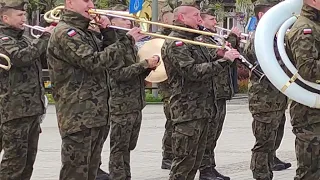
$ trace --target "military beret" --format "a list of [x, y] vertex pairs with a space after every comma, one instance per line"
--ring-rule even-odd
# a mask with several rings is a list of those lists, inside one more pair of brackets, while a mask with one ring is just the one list
[[18, 10], [26, 11], [28, 6], [28, 1], [26, 0], [0, 0], [0, 8], [10, 8]]
[[213, 16], [216, 16], [215, 11], [215, 9], [213, 8], [207, 8], [202, 10], [201, 9], [201, 14], [205, 14]]
[[122, 4], [117, 4], [111, 8], [112, 10], [117, 11], [127, 11], [128, 9], [128, 7]]
[[279, 3], [281, 1], [279, 0], [254, 0], [253, 3], [255, 8], [258, 7], [266, 6], [267, 7], [271, 7]]

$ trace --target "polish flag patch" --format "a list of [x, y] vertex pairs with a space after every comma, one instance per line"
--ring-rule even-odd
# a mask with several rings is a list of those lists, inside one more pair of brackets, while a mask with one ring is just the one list
[[303, 32], [305, 34], [311, 34], [312, 32], [312, 31], [309, 27], [308, 29], [304, 29]]
[[179, 41], [175, 42], [175, 45], [178, 46], [182, 46], [183, 44], [183, 42], [182, 41]]
[[2, 37], [1, 40], [7, 41], [8, 39], [9, 41], [9, 37]]
[[73, 29], [71, 29], [67, 32], [68, 36], [72, 37], [76, 35], [78, 33]]

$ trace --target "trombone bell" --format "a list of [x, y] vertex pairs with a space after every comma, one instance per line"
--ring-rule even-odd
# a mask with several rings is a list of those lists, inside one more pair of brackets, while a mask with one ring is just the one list
[[164, 81], [168, 79], [166, 72], [164, 64], [162, 58], [161, 53], [161, 49], [163, 44], [165, 40], [163, 39], [158, 38], [147, 41], [145, 44], [144, 43], [141, 47], [138, 52], [138, 56], [140, 59], [140, 61], [142, 61], [154, 55], [158, 55], [160, 58], [160, 63], [158, 67], [154, 70], [150, 72], [150, 74], [144, 79], [147, 81], [153, 83], [159, 83]]
[[8, 71], [11, 67], [10, 57], [9, 59], [9, 57], [5, 55], [0, 53], [0, 58], [2, 58], [6, 60], [8, 65], [6, 65], [0, 64], [0, 68], [4, 69]]

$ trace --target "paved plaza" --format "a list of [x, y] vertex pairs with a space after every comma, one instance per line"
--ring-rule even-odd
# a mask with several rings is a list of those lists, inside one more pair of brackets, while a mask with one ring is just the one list
[[[247, 98], [243, 97], [228, 102], [227, 115], [223, 130], [216, 149], [217, 169], [223, 173], [230, 176], [232, 180], [252, 180], [252, 175], [249, 168], [251, 152], [250, 150], [254, 143], [254, 138], [252, 134], [251, 125], [252, 119], [248, 109]], [[169, 171], [160, 169], [162, 155], [161, 144], [164, 129], [165, 119], [161, 104], [147, 105], [143, 112], [143, 121], [138, 143], [137, 148], [131, 153], [132, 177], [133, 180], [167, 180]], [[38, 154], [32, 179], [35, 180], [58, 180], [60, 167], [60, 149], [61, 141], [57, 126], [55, 110], [54, 106], [50, 105], [48, 109], [47, 115], [42, 125], [42, 133], [40, 137]], [[291, 131], [290, 119], [287, 117], [284, 137], [278, 153], [278, 158], [292, 163], [293, 167], [285, 171], [275, 172], [274, 180], [292, 180], [295, 173], [296, 162], [294, 152], [294, 137]], [[103, 149], [103, 163], [102, 168], [108, 171], [109, 147], [109, 137]]]

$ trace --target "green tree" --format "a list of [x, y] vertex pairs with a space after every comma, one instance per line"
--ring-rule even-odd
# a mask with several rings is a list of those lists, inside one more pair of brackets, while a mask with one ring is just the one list
[[246, 25], [250, 17], [254, 14], [253, 5], [251, 0], [236, 0], [236, 11], [239, 12], [243, 13], [245, 17], [244, 16], [243, 22], [244, 26]]

